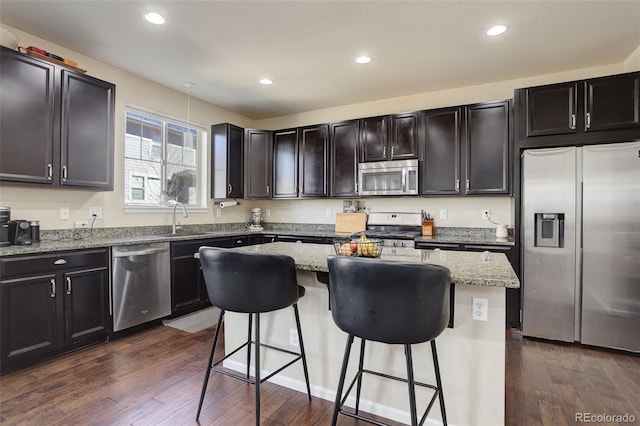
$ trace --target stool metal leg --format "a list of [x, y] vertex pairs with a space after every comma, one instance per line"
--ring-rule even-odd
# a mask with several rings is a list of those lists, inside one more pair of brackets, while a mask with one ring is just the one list
[[410, 410], [411, 418], [411, 426], [418, 426], [417, 413], [415, 387], [413, 367], [412, 357], [411, 346], [410, 344], [404, 344], [407, 370], [407, 374], [409, 395]]
[[342, 395], [347, 368], [351, 347], [354, 339], [354, 335], [349, 334], [346, 345], [343, 360], [339, 381], [334, 407], [333, 415], [331, 425], [336, 426], [338, 414], [341, 407], [341, 403]]
[[361, 391], [362, 377], [363, 365], [365, 348], [365, 344], [366, 340], [361, 337], [361, 342], [359, 362], [358, 373], [357, 386], [356, 393], [356, 397], [355, 414], [359, 414], [359, 404]]
[[251, 346], [250, 341], [251, 343], [252, 327], [252, 322], [253, 314], [249, 312], [248, 317], [248, 331], [247, 342], [249, 342], [248, 346], [247, 347], [247, 370], [246, 375], [248, 381], [250, 377], [250, 368], [251, 350]]
[[432, 356], [433, 360], [436, 379], [436, 385], [438, 389], [440, 407], [443, 423], [444, 426], [447, 426], [447, 422], [446, 415], [444, 399], [441, 379], [437, 354], [435, 339], [434, 338], [431, 342]]
[[225, 311], [221, 310], [215, 332], [211, 352], [208, 361], [207, 370], [205, 376], [200, 398], [196, 418], [198, 421], [202, 406], [206, 391], [213, 361], [214, 354], [222, 323], [223, 318]]
[[255, 398], [256, 426], [260, 426], [260, 314], [256, 312], [255, 325]]
[[308, 393], [308, 397], [311, 402], [311, 395], [309, 378], [307, 365], [302, 334], [297, 304], [293, 304], [293, 306], [298, 335], [301, 357], [306, 384]]

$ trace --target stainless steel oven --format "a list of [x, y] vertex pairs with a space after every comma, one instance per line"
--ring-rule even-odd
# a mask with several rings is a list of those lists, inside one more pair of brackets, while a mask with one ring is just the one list
[[358, 191], [361, 196], [376, 195], [418, 195], [418, 160], [403, 160], [401, 161], [392, 161], [361, 163], [358, 166]]

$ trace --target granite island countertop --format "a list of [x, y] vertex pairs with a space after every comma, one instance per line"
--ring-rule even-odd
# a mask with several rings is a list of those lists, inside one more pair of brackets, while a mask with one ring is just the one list
[[[383, 249], [380, 259], [395, 261], [442, 265], [450, 269], [452, 278], [452, 283], [457, 284], [511, 288], [520, 288], [520, 283], [506, 256], [502, 253], [476, 252], [465, 252], [438, 250], [430, 250], [407, 248], [389, 248]], [[291, 256], [295, 261], [297, 269], [315, 272], [328, 272], [327, 257], [336, 254], [333, 245], [327, 245], [296, 243], [276, 242], [251, 246], [237, 247], [233, 249], [251, 253], [279, 254]]]

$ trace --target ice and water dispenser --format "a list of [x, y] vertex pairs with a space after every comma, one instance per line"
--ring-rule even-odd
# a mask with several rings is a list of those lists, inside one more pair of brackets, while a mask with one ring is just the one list
[[564, 224], [565, 222], [563, 213], [535, 213], [535, 236], [534, 247], [551, 247], [560, 248], [564, 247]]

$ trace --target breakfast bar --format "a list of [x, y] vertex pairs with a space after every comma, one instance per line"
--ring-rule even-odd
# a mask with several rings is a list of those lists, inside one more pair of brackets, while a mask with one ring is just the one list
[[[447, 328], [437, 339], [444, 394], [449, 425], [504, 425], [505, 376], [505, 288], [519, 288], [519, 280], [504, 254], [484, 252], [463, 252], [406, 248], [384, 248], [380, 259], [442, 265], [450, 269], [455, 291], [453, 328]], [[306, 295], [298, 301], [305, 349], [308, 363], [312, 395], [333, 401], [335, 397], [346, 336], [334, 323], [329, 308], [329, 294], [327, 257], [336, 253], [334, 247], [329, 245], [275, 242], [267, 244], [234, 248], [246, 252], [289, 255], [295, 260], [298, 283], [305, 287]], [[364, 381], [360, 407], [367, 412], [405, 423], [409, 422], [406, 384], [367, 376]], [[368, 342], [365, 367], [399, 376], [406, 376], [404, 352], [401, 345], [390, 345]], [[261, 335], [265, 342], [282, 347], [295, 347], [294, 317], [288, 309], [266, 314], [261, 324]], [[246, 316], [227, 312], [225, 316], [225, 348], [235, 348], [245, 340], [247, 323]], [[426, 344], [414, 345], [414, 364], [416, 380], [434, 384], [430, 346]], [[274, 383], [305, 392], [302, 368], [293, 365], [272, 378]], [[266, 350], [262, 356], [263, 374], [274, 370], [288, 359], [285, 355]], [[488, 313], [486, 320], [472, 320], [472, 303], [474, 298], [487, 299]], [[246, 354], [239, 353], [224, 362], [225, 367], [246, 372]], [[419, 411], [424, 409], [431, 394], [428, 390], [418, 389], [416, 393]], [[426, 424], [438, 424], [440, 413], [433, 409]], [[354, 350], [351, 357], [357, 357], [358, 350]]]

